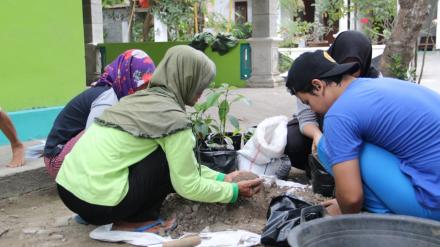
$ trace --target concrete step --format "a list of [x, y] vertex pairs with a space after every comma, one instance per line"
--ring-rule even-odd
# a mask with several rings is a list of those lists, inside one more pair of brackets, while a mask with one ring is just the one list
[[[10, 160], [12, 156], [10, 146], [4, 145], [0, 147], [0, 200], [5, 198], [17, 196], [30, 192], [49, 188], [55, 186], [55, 183], [52, 178], [48, 175], [42, 158], [37, 159], [27, 160], [25, 165], [21, 167], [13, 168], [6, 167], [6, 165]], [[27, 147], [35, 145], [39, 143], [39, 141], [31, 141], [23, 143]]]

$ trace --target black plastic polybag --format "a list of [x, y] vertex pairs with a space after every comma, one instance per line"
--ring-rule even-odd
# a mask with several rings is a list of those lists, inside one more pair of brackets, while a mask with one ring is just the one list
[[200, 163], [214, 170], [224, 173], [228, 173], [233, 171], [237, 169], [236, 158], [237, 155], [235, 150], [214, 150], [204, 149], [196, 150], [196, 156], [199, 162]]
[[313, 206], [309, 203], [289, 195], [282, 195], [272, 199], [267, 214], [267, 222], [261, 236], [261, 243], [274, 246], [288, 246], [287, 240], [288, 234], [293, 228], [301, 223], [301, 216], [303, 222], [313, 219], [323, 217], [325, 209], [321, 206]]
[[335, 185], [334, 178], [328, 173], [320, 162], [317, 156], [313, 154], [309, 154], [309, 166], [311, 170], [311, 180], [313, 192], [316, 193], [320, 194], [327, 197], [331, 197], [334, 195], [334, 191]]

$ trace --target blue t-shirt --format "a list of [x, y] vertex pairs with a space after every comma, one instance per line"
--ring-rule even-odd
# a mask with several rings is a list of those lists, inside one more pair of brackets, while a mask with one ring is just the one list
[[325, 116], [324, 123], [324, 131], [325, 139], [324, 146], [329, 158], [329, 163], [333, 165], [358, 158], [359, 152], [363, 142], [368, 142], [384, 148], [398, 157], [401, 161], [400, 170], [409, 177], [415, 189], [418, 201], [423, 205], [429, 208], [440, 208], [440, 95], [424, 87], [408, 82], [390, 78], [358, 78], [352, 82], [331, 107]]

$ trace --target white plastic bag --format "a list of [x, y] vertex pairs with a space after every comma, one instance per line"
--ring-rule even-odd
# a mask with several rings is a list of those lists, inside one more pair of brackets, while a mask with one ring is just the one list
[[278, 168], [269, 166], [272, 158], [280, 158], [284, 153], [287, 137], [287, 126], [288, 118], [285, 116], [277, 116], [263, 120], [257, 127], [254, 134], [241, 150], [238, 151], [239, 169], [251, 171], [259, 175], [274, 175]]

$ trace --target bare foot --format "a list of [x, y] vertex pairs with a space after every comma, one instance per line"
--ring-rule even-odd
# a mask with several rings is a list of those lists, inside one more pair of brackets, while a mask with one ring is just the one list
[[12, 146], [12, 151], [13, 155], [12, 159], [8, 165], [6, 166], [11, 168], [23, 166], [25, 163], [25, 156], [24, 158], [25, 153], [25, 149], [23, 144], [21, 143], [17, 144]]

